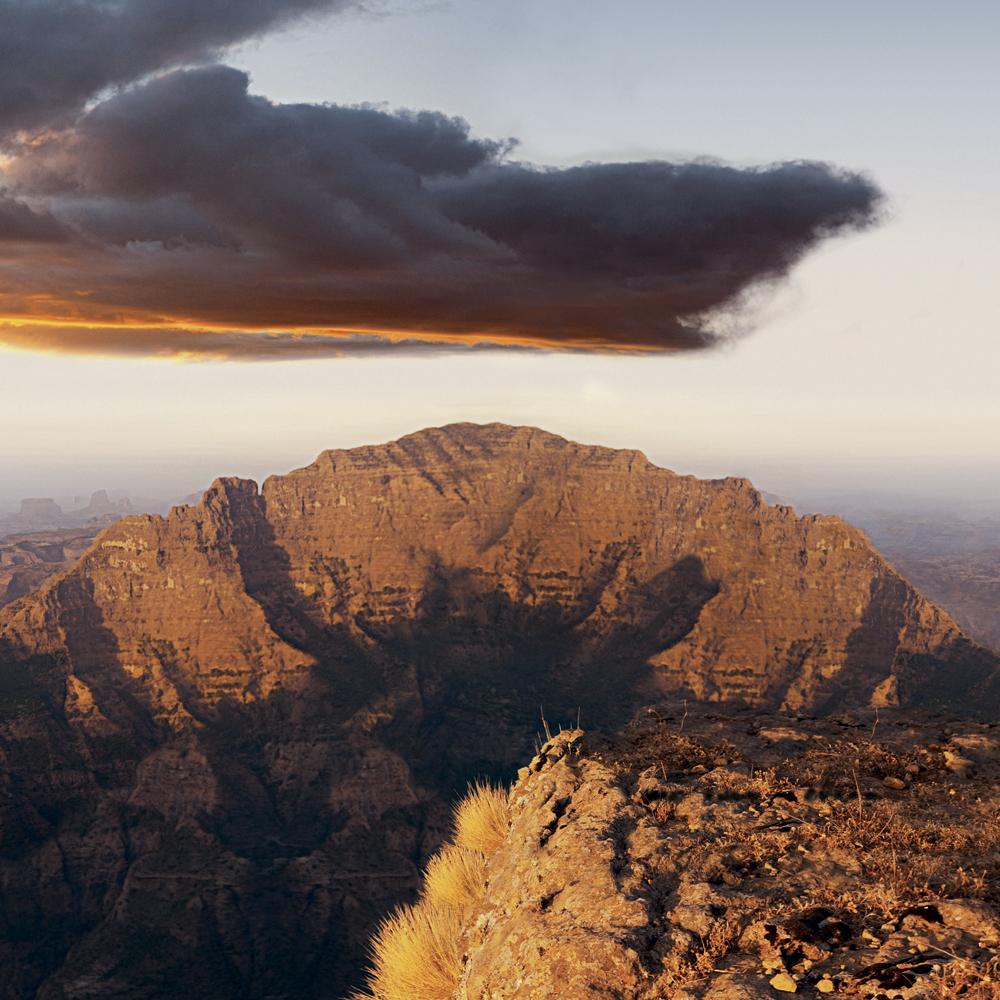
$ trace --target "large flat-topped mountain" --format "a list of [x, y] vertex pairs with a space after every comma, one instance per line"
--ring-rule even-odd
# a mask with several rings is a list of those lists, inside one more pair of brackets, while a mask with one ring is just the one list
[[129, 518], [107, 532], [73, 572], [11, 615], [5, 634], [32, 653], [75, 649], [69, 665], [98, 656], [95, 618], [116, 662], [146, 687], [155, 714], [179, 717], [224, 698], [244, 702], [298, 684], [331, 656], [377, 651], [411, 662], [401, 643], [437, 659], [467, 656], [476, 670], [535, 637], [549, 648], [545, 667], [560, 685], [594, 684], [666, 692], [815, 711], [873, 704], [936, 705], [979, 711], [996, 681], [996, 660], [963, 638], [950, 618], [914, 592], [853, 527], [833, 517], [796, 518], [788, 507], [768, 507], [745, 479], [699, 480], [655, 467], [639, 452], [581, 446], [529, 427], [456, 425], [418, 433], [387, 445], [324, 453], [308, 468], [267, 480], [260, 493], [251, 481], [219, 480], [197, 507], [177, 509], [167, 518]]
[[532, 428], [457, 425], [418, 433], [389, 445], [323, 453], [312, 466], [263, 483], [220, 479], [198, 504], [161, 517], [130, 517], [108, 528], [74, 567], [0, 612], [0, 885], [0, 997], [330, 997], [355, 984], [372, 921], [418, 886], [418, 868], [444, 835], [448, 801], [472, 775], [508, 773], [530, 751], [542, 706], [549, 720], [612, 728], [657, 699], [685, 698], [816, 712], [892, 704], [997, 715], [998, 659], [963, 637], [951, 619], [917, 594], [852, 527], [834, 518], [797, 518], [789, 508], [768, 507], [744, 480], [702, 481], [657, 468], [639, 453], [581, 446]]

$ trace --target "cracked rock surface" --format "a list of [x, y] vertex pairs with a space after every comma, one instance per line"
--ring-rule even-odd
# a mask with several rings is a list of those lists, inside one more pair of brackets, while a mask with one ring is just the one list
[[[875, 724], [851, 717], [823, 721], [738, 714], [653, 717], [611, 741], [572, 730], [553, 738], [521, 773], [511, 792], [512, 824], [506, 842], [490, 861], [484, 901], [465, 932], [466, 961], [459, 1000], [540, 1000], [551, 997], [627, 1000], [753, 1000], [792, 993], [903, 1000], [965, 996], [973, 1000], [1000, 997], [1000, 791], [1000, 727], [925, 723], [885, 716]], [[958, 747], [975, 748], [976, 762], [958, 774], [948, 760]], [[887, 786], [884, 778], [896, 775], [902, 788]]]

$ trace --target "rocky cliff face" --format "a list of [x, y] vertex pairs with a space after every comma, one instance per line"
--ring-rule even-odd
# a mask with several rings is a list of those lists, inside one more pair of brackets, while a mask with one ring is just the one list
[[897, 704], [991, 712], [998, 704], [997, 660], [962, 636], [950, 618], [916, 594], [852, 527], [834, 518], [796, 518], [790, 509], [768, 507], [745, 480], [701, 481], [654, 467], [640, 453], [583, 447], [531, 428], [461, 425], [420, 433], [385, 446], [324, 453], [312, 466], [264, 483], [220, 479], [198, 504], [161, 517], [128, 517], [103, 533], [75, 567], [0, 613], [0, 748], [3, 754], [0, 849], [4, 899], [0, 995], [53, 997], [336, 996], [355, 980], [371, 921], [418, 886], [418, 867], [443, 836], [449, 799], [473, 774], [507, 774], [528, 752], [542, 705], [548, 718], [613, 728], [656, 699], [674, 697], [821, 712], [842, 707]]
[[951, 613], [965, 634], [996, 652], [1000, 652], [1000, 520], [996, 517], [979, 517], [944, 511], [911, 512], [860, 507], [855, 509], [848, 508], [848, 518], [867, 532], [878, 549], [928, 598]]
[[461, 999], [543, 1000], [557, 995], [578, 1000], [755, 1000], [789, 994], [892, 998], [996, 998], [1000, 968], [1000, 823], [997, 819], [1000, 742], [995, 726], [924, 725], [889, 714], [876, 729], [855, 717], [824, 721], [716, 713], [652, 718], [611, 741], [568, 731], [545, 744], [510, 791], [511, 823], [506, 838], [488, 860], [478, 899], [463, 914], [456, 996]]

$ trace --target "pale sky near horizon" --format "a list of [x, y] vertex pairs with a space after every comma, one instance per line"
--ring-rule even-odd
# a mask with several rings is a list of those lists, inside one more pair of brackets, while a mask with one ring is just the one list
[[773, 0], [687, 4], [632, 0], [603, 4], [576, 0], [468, 0], [452, 3], [399, 4], [381, 16], [345, 15], [315, 20], [230, 53], [225, 61], [250, 71], [253, 91], [277, 101], [374, 102], [462, 115], [478, 136], [519, 138], [518, 158], [553, 165], [628, 159], [714, 157], [744, 165], [808, 157], [868, 172], [889, 196], [889, 217], [879, 229], [825, 244], [794, 271], [790, 282], [761, 301], [755, 330], [726, 348], [697, 355], [639, 357], [520, 353], [263, 362], [186, 363], [0, 352], [0, 508], [25, 495], [68, 495], [108, 487], [173, 497], [203, 486], [217, 474], [263, 475], [307, 464], [320, 449], [377, 442], [426, 426], [464, 420], [536, 424], [581, 441], [640, 448], [661, 465], [702, 475], [747, 475], [763, 488], [803, 498], [868, 493], [936, 502], [973, 497], [1000, 514], [1000, 343], [996, 289], [1000, 249], [1000, 115], [1000, 70], [995, 56], [1000, 10], [994, 3], [850, 2], [821, 6]]

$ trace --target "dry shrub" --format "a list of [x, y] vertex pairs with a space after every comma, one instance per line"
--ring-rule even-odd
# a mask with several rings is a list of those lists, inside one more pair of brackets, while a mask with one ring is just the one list
[[461, 911], [446, 905], [435, 905], [429, 900], [424, 900], [415, 906], [403, 906], [381, 924], [373, 941], [373, 968], [369, 982], [369, 989], [376, 1000], [450, 1000], [454, 993], [461, 970]]
[[941, 806], [925, 803], [916, 796], [913, 801], [880, 801], [861, 804], [837, 803], [819, 834], [830, 846], [851, 852], [864, 868], [865, 880], [850, 891], [855, 910], [875, 914], [884, 919], [894, 918], [902, 909], [929, 897], [978, 898], [997, 903], [997, 862], [1000, 845], [1000, 820], [988, 803], [953, 801], [958, 818], [940, 818]]
[[461, 910], [480, 897], [485, 880], [485, 859], [482, 853], [454, 845], [447, 845], [429, 861], [424, 880], [424, 892], [427, 900]]
[[480, 782], [471, 786], [466, 796], [459, 804], [455, 813], [455, 842], [461, 847], [488, 855], [494, 853], [504, 841], [510, 824], [510, 811], [507, 793], [501, 788], [485, 782]]
[[741, 922], [733, 917], [726, 917], [712, 922], [707, 934], [701, 937], [700, 946], [693, 956], [693, 966], [699, 975], [706, 976], [715, 971], [725, 957], [738, 948], [738, 943], [744, 928]]
[[656, 996], [672, 996], [680, 990], [705, 981], [714, 973], [718, 972], [720, 966], [730, 954], [739, 951], [740, 938], [745, 929], [746, 916], [741, 920], [732, 915], [713, 921], [705, 935], [701, 935], [691, 949], [673, 949], [665, 954], [662, 961], [662, 970], [655, 981]]
[[933, 975], [929, 985], [932, 992], [927, 995], [938, 1000], [955, 1000], [959, 998], [966, 1000], [995, 1000], [1000, 994], [1000, 962], [995, 959], [983, 964], [978, 964], [962, 958], [957, 959], [943, 964], [940, 970]]

